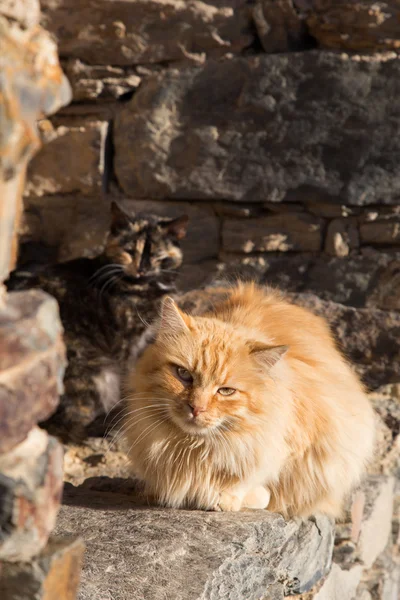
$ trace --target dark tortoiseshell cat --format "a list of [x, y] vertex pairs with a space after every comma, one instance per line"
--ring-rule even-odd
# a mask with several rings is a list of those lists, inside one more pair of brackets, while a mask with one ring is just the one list
[[112, 219], [110, 230], [103, 253], [93, 259], [81, 258], [29, 271], [21, 269], [14, 271], [7, 282], [8, 290], [40, 288], [54, 296], [59, 303], [61, 319], [65, 330], [64, 337], [67, 349], [68, 364], [64, 380], [64, 392], [58, 410], [45, 425], [51, 431], [66, 439], [78, 440], [88, 433], [100, 433], [105, 416], [118, 401], [120, 394], [120, 378], [124, 363], [135, 342], [143, 331], [148, 320], [152, 320], [156, 314], [158, 302], [164, 294], [174, 289], [175, 271], [182, 263], [182, 253], [179, 247], [179, 240], [185, 236], [188, 220], [187, 216], [171, 219], [143, 215], [129, 216], [114, 202], [111, 207]]

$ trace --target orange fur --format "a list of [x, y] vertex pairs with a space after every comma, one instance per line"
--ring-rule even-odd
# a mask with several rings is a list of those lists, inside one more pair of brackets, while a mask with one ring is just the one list
[[[242, 507], [268, 508], [285, 516], [306, 516], [318, 513], [339, 517], [346, 496], [359, 481], [372, 454], [374, 435], [373, 413], [360, 382], [336, 348], [329, 329], [324, 320], [286, 300], [276, 291], [258, 288], [255, 284], [240, 284], [209, 313], [194, 317], [181, 312], [170, 298], [165, 300], [155, 342], [147, 348], [129, 378], [131, 393], [126, 432], [130, 447], [129, 454], [134, 470], [161, 502], [173, 507], [190, 506], [206, 509], [238, 510]], [[221, 388], [236, 389], [231, 396], [221, 396]], [[186, 377], [193, 376], [193, 382], [182, 381], [181, 373]]]

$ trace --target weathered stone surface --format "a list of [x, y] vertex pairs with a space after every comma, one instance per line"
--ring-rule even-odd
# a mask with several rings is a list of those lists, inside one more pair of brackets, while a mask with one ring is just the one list
[[63, 450], [61, 445], [41, 429], [33, 428], [26, 440], [9, 452], [0, 456], [0, 560], [15, 561], [27, 561], [40, 552], [45, 545], [54, 526], [61, 499], [63, 484]]
[[382, 386], [370, 395], [370, 399], [383, 424], [378, 430], [378, 435], [380, 432], [379, 446], [378, 444], [379, 453], [369, 472], [383, 473], [387, 475], [394, 475], [400, 480], [400, 384], [394, 384]]
[[301, 48], [305, 31], [304, 25], [296, 9], [292, 0], [257, 0], [253, 9], [252, 14], [257, 30], [258, 36], [265, 52], [285, 52]]
[[88, 195], [97, 195], [101, 192], [104, 172], [104, 153], [108, 124], [103, 122], [88, 122], [79, 126], [60, 126], [46, 134], [46, 143], [29, 165], [26, 190], [26, 194], [40, 196], [51, 194], [70, 194], [78, 192]]
[[0, 453], [12, 448], [26, 437], [32, 426], [50, 416], [56, 408], [62, 387], [62, 381], [65, 363], [65, 353], [62, 337], [62, 330], [56, 301], [45, 293], [37, 291], [15, 293], [8, 295], [4, 309], [0, 311]]
[[365, 244], [380, 245], [388, 245], [393, 246], [400, 245], [400, 216], [396, 216], [391, 218], [381, 219], [379, 218], [371, 222], [360, 223], [360, 235], [361, 243]]
[[400, 310], [400, 260], [397, 258], [388, 264], [385, 269], [381, 269], [375, 280], [375, 285], [368, 297], [367, 301], [367, 305], [377, 307], [384, 310]]
[[135, 90], [139, 85], [141, 81], [141, 77], [135, 72], [131, 70], [127, 71], [120, 67], [111, 66], [87, 65], [76, 59], [68, 62], [65, 68], [66, 72], [72, 87], [74, 101], [115, 100], [126, 94]]
[[349, 509], [347, 522], [336, 524], [336, 537], [334, 555], [334, 561], [347, 568], [354, 564], [362, 564], [365, 569], [369, 569], [384, 550], [390, 539], [392, 522], [394, 479], [390, 477], [380, 476], [369, 476], [362, 486], [360, 492], [354, 495], [354, 499]]
[[40, 7], [39, 0], [2, 0], [0, 8], [0, 13], [8, 18], [16, 21], [26, 28], [29, 28], [39, 24], [40, 16]]
[[320, 251], [322, 243], [322, 220], [302, 213], [281, 213], [260, 218], [240, 219], [225, 219], [222, 228], [222, 247], [225, 252], [242, 252], [246, 253], [272, 251]]
[[[227, 0], [223, 2], [208, 0], [201, 2], [197, 0], [131, 0], [123, 1], [93, 0], [83, 3], [70, 0], [55, 3], [50, 0], [43, 0], [41, 4], [48, 28], [58, 39], [60, 55], [78, 58], [92, 64], [130, 65], [180, 60], [188, 58], [195, 60], [204, 59], [203, 54], [221, 55], [230, 52], [238, 52], [250, 44], [253, 38], [247, 30], [250, 20], [245, 7], [245, 0]], [[75, 18], [69, 18], [72, 12]]]
[[400, 347], [399, 343], [400, 329], [400, 314], [395, 312], [388, 312], [375, 309], [357, 309], [332, 302], [320, 300], [317, 296], [310, 294], [293, 294], [293, 300], [326, 318], [330, 324], [339, 345], [354, 364], [358, 372], [362, 375], [365, 382], [372, 390], [388, 382], [399, 380], [400, 376]]
[[359, 247], [359, 236], [357, 224], [354, 220], [348, 219], [335, 219], [330, 222], [326, 232], [325, 251], [329, 255], [343, 258], [349, 255], [351, 250]]
[[62, 537], [53, 537], [38, 557], [29, 563], [0, 563], [0, 593], [3, 600], [75, 600], [79, 585], [80, 573], [84, 551], [84, 546], [80, 538]]
[[385, 552], [380, 555], [372, 568], [364, 571], [362, 581], [357, 591], [356, 600], [392, 600], [397, 600], [400, 596], [400, 565], [399, 558], [393, 550], [393, 546], [389, 545]]
[[400, 32], [399, 28], [400, 6], [398, 0], [391, 0], [383, 2], [377, 2], [373, 0], [312, 0], [312, 10], [307, 18], [307, 22], [311, 35], [315, 37], [321, 47], [327, 48], [362, 51], [397, 50], [400, 46]]
[[[7, 0], [0, 5], [0, 206], [0, 284], [15, 265], [17, 252], [17, 232], [22, 206], [22, 192], [25, 179], [25, 170], [27, 161], [40, 145], [36, 124], [36, 120], [46, 113], [50, 113], [70, 100], [70, 87], [59, 66], [55, 44], [40, 27], [35, 27], [39, 17], [39, 4], [35, 1]], [[24, 30], [18, 24], [31, 29]]]
[[229, 262], [223, 262], [218, 266], [219, 274], [214, 273], [212, 277], [225, 278], [229, 281], [237, 277], [247, 280], [251, 279], [263, 284], [270, 284], [290, 292], [312, 292], [324, 300], [329, 300], [356, 307], [366, 307], [388, 309], [395, 309], [398, 303], [397, 288], [400, 284], [396, 272], [395, 262], [399, 264], [400, 254], [379, 252], [368, 248], [362, 250], [359, 255], [355, 254], [342, 258], [323, 256], [314, 256], [310, 254], [272, 255], [250, 256], [245, 258], [229, 255]]
[[205, 512], [164, 510], [139, 504], [135, 509], [135, 497], [131, 490], [125, 496], [107, 491], [92, 491], [85, 485], [81, 490], [68, 486], [66, 501], [72, 505], [61, 508], [56, 531], [65, 534], [79, 532], [87, 544], [86, 563], [82, 574], [81, 600], [96, 600], [111, 593], [114, 600], [129, 598], [159, 600], [167, 598], [183, 600], [210, 599], [226, 596], [233, 600], [259, 600], [264, 594], [274, 592], [274, 598], [281, 598], [283, 593], [300, 592], [308, 589], [329, 571], [332, 546], [332, 526], [326, 518], [303, 522], [284, 521], [280, 516], [263, 511], [232, 513], [209, 513]]
[[[83, 197], [78, 194], [36, 197], [32, 196], [25, 198], [25, 207], [20, 236], [21, 245], [34, 243], [41, 244], [54, 249], [57, 260], [63, 261], [83, 256], [93, 257], [101, 252], [104, 247], [105, 238], [110, 226], [110, 208], [108, 199], [101, 197]], [[29, 249], [30, 259], [32, 255]]]
[[400, 60], [396, 55], [368, 58], [314, 51], [310, 52], [231, 59], [219, 62], [209, 61], [202, 67], [168, 71], [144, 81], [130, 102], [125, 105], [116, 119], [114, 132], [116, 176], [125, 193], [135, 197], [168, 198], [198, 200], [264, 201], [302, 200], [311, 192], [320, 199], [352, 205], [397, 202], [400, 188], [399, 137], [393, 134], [393, 124], [399, 122]]
[[359, 565], [356, 565], [347, 570], [343, 569], [337, 564], [333, 564], [330, 573], [319, 590], [312, 596], [313, 600], [354, 600], [356, 597], [356, 591], [361, 579], [363, 567]]

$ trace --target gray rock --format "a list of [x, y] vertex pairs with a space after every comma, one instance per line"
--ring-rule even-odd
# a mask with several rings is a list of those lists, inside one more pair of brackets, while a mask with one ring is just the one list
[[62, 534], [79, 532], [87, 545], [86, 564], [83, 571], [80, 600], [96, 600], [111, 594], [114, 600], [133, 598], [137, 600], [215, 600], [226, 598], [233, 600], [258, 600], [266, 594], [268, 598], [282, 598], [283, 594], [296, 593], [308, 590], [329, 571], [333, 544], [332, 523], [325, 518], [302, 522], [284, 521], [282, 517], [262, 510], [236, 513], [215, 513], [167, 510], [140, 505], [131, 489], [129, 495], [111, 494], [103, 486], [103, 491], [94, 491], [85, 486], [81, 489], [68, 486], [67, 502], [71, 505], [61, 508], [56, 531]]
[[168, 71], [145, 80], [130, 102], [125, 105], [116, 119], [114, 134], [116, 176], [125, 193], [135, 197], [168, 198], [198, 200], [222, 200], [257, 202], [304, 201], [309, 198], [353, 205], [397, 203], [400, 189], [400, 140], [393, 133], [393, 123], [397, 123], [400, 113], [398, 98], [400, 94], [400, 58], [395, 55], [357, 56], [317, 51], [301, 53], [269, 55], [220, 61], [209, 60], [204, 66]]

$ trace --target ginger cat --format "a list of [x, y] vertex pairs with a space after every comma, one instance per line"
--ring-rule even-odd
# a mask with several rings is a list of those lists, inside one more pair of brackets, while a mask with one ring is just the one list
[[171, 298], [164, 299], [161, 318], [156, 327], [155, 340], [144, 352], [128, 379], [131, 394], [126, 425], [126, 435], [130, 444], [129, 455], [136, 475], [145, 481], [149, 490], [160, 502], [172, 507], [190, 507], [213, 510], [234, 511], [244, 508], [267, 508], [288, 517], [323, 513], [335, 517], [340, 516], [344, 499], [361, 478], [373, 451], [374, 437], [373, 411], [357, 377], [338, 351], [325, 321], [305, 309], [292, 304], [276, 291], [260, 288], [253, 284], [240, 284], [210, 312], [196, 317], [183, 313]]

